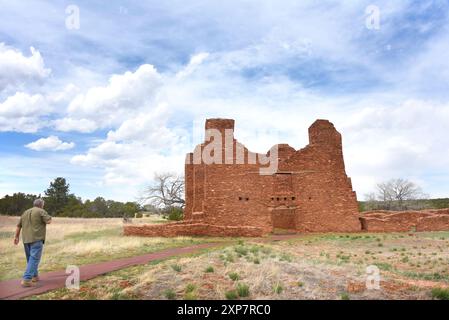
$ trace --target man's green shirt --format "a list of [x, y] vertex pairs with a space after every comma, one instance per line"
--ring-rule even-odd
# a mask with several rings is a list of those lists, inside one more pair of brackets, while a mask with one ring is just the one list
[[44, 210], [38, 207], [34, 207], [27, 210], [23, 213], [17, 226], [22, 228], [22, 235], [23, 243], [32, 243], [36, 241], [43, 240], [45, 243], [46, 232], [46, 228], [47, 222], [51, 220], [51, 216]]

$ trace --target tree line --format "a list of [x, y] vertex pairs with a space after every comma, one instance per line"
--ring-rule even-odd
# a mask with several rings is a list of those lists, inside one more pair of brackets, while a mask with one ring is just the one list
[[407, 179], [397, 178], [376, 184], [376, 192], [372, 192], [365, 195], [365, 201], [359, 201], [359, 207], [360, 211], [380, 210], [390, 210], [394, 211], [409, 210], [438, 209], [449, 208], [449, 198], [435, 199], [429, 199], [429, 196], [423, 192], [421, 187]]
[[45, 209], [51, 216], [68, 217], [98, 218], [111, 217], [133, 217], [135, 213], [142, 210], [141, 205], [135, 202], [128, 202], [124, 203], [111, 200], [106, 200], [102, 197], [98, 197], [93, 200], [82, 201], [81, 198], [70, 192], [70, 187], [65, 178], [57, 177], [44, 192], [45, 196], [21, 193], [22, 192], [15, 193], [11, 196], [7, 195], [0, 199], [0, 214], [16, 216], [20, 215], [26, 210], [32, 207], [35, 199], [42, 198], [45, 202]]

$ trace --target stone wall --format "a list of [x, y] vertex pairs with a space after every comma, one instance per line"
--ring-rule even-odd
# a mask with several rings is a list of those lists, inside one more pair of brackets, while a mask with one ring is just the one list
[[366, 227], [366, 231], [373, 232], [398, 232], [421, 231], [434, 231], [449, 230], [449, 209], [442, 209], [438, 210], [403, 211], [396, 212], [381, 210], [367, 212], [361, 215], [362, 224]]
[[191, 222], [184, 222], [180, 223], [173, 223], [153, 225], [129, 226], [130, 225], [124, 227], [124, 235], [129, 236], [167, 237], [186, 236], [218, 236], [216, 237], [224, 236], [235, 237], [239, 236], [246, 237], [259, 237], [264, 234], [263, 229], [255, 227], [247, 226], [236, 227], [234, 226], [220, 226], [212, 225], [200, 222], [199, 223]]
[[[343, 158], [341, 135], [328, 120], [317, 120], [309, 129], [309, 143], [304, 149], [296, 150], [287, 144], [276, 145], [265, 154], [259, 154], [251, 152], [234, 138], [234, 119], [207, 119], [205, 126], [205, 141], [186, 156], [185, 173], [185, 192], [186, 202], [184, 223], [164, 225], [138, 227], [130, 226], [125, 228], [125, 234], [136, 234], [152, 236], [198, 235], [251, 236], [271, 233], [275, 227], [303, 232], [355, 232], [361, 230], [355, 193], [346, 174]], [[277, 169], [270, 174], [261, 174], [261, 169], [270, 166], [259, 159], [273, 155], [278, 151], [276, 159], [278, 163]], [[221, 132], [221, 148], [211, 148], [214, 144], [214, 132]], [[205, 153], [220, 161], [208, 162], [201, 156]]]

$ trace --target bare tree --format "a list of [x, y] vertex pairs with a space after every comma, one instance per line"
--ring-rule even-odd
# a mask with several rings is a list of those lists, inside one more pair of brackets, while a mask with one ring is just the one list
[[185, 204], [184, 195], [184, 179], [181, 177], [173, 173], [156, 173], [154, 177], [154, 183], [146, 188], [143, 193], [142, 197], [140, 199], [142, 203], [149, 203], [153, 205], [158, 208], [175, 207], [177, 206], [183, 208]]
[[372, 192], [364, 195], [365, 200], [365, 204], [364, 206], [365, 210], [375, 210], [378, 205], [378, 203], [376, 195], [374, 192]]
[[398, 178], [396, 179], [392, 179], [386, 182], [381, 183], [377, 184], [377, 196], [378, 200], [383, 202], [387, 209], [390, 209], [393, 204], [397, 204], [401, 210], [404, 208], [404, 202], [410, 200], [416, 200], [423, 199], [426, 195], [422, 192], [421, 188], [414, 183], [405, 179]]

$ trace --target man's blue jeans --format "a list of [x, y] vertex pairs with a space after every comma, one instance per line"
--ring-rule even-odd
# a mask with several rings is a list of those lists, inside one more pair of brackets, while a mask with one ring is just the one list
[[24, 244], [24, 247], [27, 261], [27, 265], [26, 270], [23, 276], [24, 281], [25, 280], [31, 280], [33, 276], [34, 277], [38, 276], [38, 267], [41, 259], [43, 247], [43, 242], [44, 241], [41, 240], [31, 243]]

